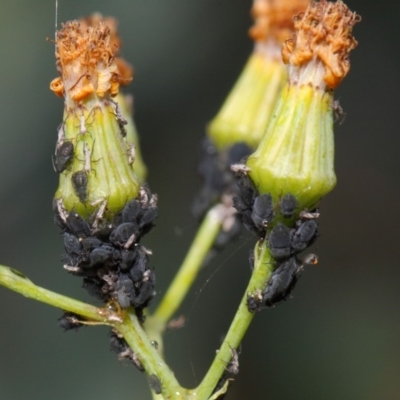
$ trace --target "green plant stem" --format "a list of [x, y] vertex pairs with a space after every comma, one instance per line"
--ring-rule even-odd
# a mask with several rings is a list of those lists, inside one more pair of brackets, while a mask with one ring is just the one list
[[175, 377], [154, 346], [153, 347], [146, 333], [142, 328], [136, 316], [127, 312], [122, 323], [115, 327], [123, 336], [129, 345], [135, 352], [149, 376], [153, 374], [157, 376], [161, 383], [162, 387], [162, 396], [153, 395], [153, 398], [181, 400], [187, 399], [186, 390], [180, 386]]
[[[149, 376], [153, 374], [157, 376], [161, 383], [162, 389], [162, 395], [153, 395], [153, 399], [164, 399], [185, 400], [189, 399], [208, 400], [232, 357], [232, 350], [238, 347], [254, 316], [247, 308], [247, 298], [248, 294], [264, 288], [272, 271], [272, 263], [268, 248], [265, 242], [257, 243], [255, 250], [255, 263], [253, 273], [237, 312], [223, 343], [210, 368], [200, 385], [196, 389], [190, 390], [182, 388], [143, 329], [135, 315], [127, 312], [118, 313], [110, 307], [99, 308], [37, 286], [19, 271], [5, 266], [0, 266], [0, 284], [27, 297], [79, 315], [87, 319], [89, 323], [93, 321], [112, 326], [121, 333], [142, 364]], [[181, 278], [178, 282], [185, 282], [184, 290], [180, 292], [179, 300], [183, 298], [197, 274], [202, 261], [207, 253], [206, 242], [210, 248], [221, 225], [221, 220], [209, 213], [207, 217], [207, 223], [203, 223], [199, 233], [196, 237], [195, 242], [199, 240], [202, 245], [197, 251], [192, 250], [196, 256], [187, 257], [192, 263], [185, 261], [184, 266], [191, 271], [185, 279]], [[156, 330], [157, 338], [161, 341], [161, 321], [165, 324], [171, 314], [167, 312], [161, 315], [166, 319], [159, 319], [160, 324]], [[214, 228], [212, 236], [208, 230], [209, 224]], [[175, 308], [179, 305], [181, 301], [172, 302]], [[197, 269], [192, 267], [197, 265]]]
[[155, 325], [164, 329], [169, 320], [178, 308], [192, 285], [200, 270], [205, 258], [212, 247], [220, 230], [225, 214], [222, 210], [223, 206], [219, 204], [208, 211], [204, 219], [181, 267], [152, 317], [155, 321]]
[[[147, 317], [145, 324], [145, 328], [149, 338], [158, 342], [158, 352], [161, 357], [163, 356], [163, 341], [162, 334], [168, 322], [182, 302], [197, 276], [203, 264], [205, 258], [211, 249], [221, 228], [224, 217], [223, 206], [220, 203], [208, 211], [178, 272], [155, 312], [153, 315]], [[156, 395], [152, 392], [153, 400], [158, 400], [162, 398], [160, 395]]]
[[79, 315], [84, 317], [89, 320], [95, 321], [106, 324], [110, 323], [109, 319], [116, 321], [120, 319], [117, 314], [110, 310], [102, 309], [57, 293], [51, 291], [37, 286], [23, 274], [16, 270], [5, 266], [0, 266], [0, 284], [27, 297]]
[[248, 286], [226, 336], [211, 366], [203, 380], [197, 388], [192, 391], [192, 397], [201, 400], [209, 399], [213, 391], [232, 357], [232, 349], [237, 349], [241, 342], [255, 314], [248, 311], [247, 304], [248, 293], [253, 293], [258, 290], [263, 290], [273, 270], [273, 264], [266, 241], [257, 243], [255, 250], [255, 260], [254, 269]]
[[163, 360], [151, 343], [135, 315], [127, 312], [121, 313], [115, 312], [111, 307], [99, 308], [40, 287], [36, 285], [24, 275], [15, 269], [0, 265], [0, 284], [27, 297], [79, 315], [86, 319], [85, 323], [91, 324], [91, 322], [110, 325], [120, 332], [129, 345], [136, 354], [146, 371], [149, 375], [154, 374], [159, 378], [162, 384], [163, 394], [164, 398], [180, 400], [186, 399], [186, 390], [180, 387], [173, 374]]

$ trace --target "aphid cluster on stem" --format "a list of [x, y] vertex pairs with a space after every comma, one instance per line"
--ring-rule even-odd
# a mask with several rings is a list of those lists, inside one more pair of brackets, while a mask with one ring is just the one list
[[93, 296], [105, 302], [112, 300], [116, 300], [122, 308], [134, 307], [137, 314], [141, 316], [143, 308], [147, 307], [155, 293], [155, 274], [148, 266], [148, 256], [152, 253], [140, 244], [140, 240], [153, 226], [153, 222], [157, 215], [157, 199], [146, 186], [142, 186], [139, 197], [126, 203], [122, 211], [113, 217], [111, 221], [104, 217], [106, 203], [105, 199], [96, 212], [86, 220], [75, 211], [67, 212], [64, 207], [61, 199], [54, 200], [55, 223], [63, 231], [65, 252], [63, 256], [64, 268], [74, 275], [83, 277], [83, 287]]
[[231, 167], [236, 174], [239, 191], [239, 195], [233, 199], [234, 206], [240, 214], [244, 226], [262, 240], [266, 240], [274, 263], [274, 270], [263, 291], [257, 291], [248, 295], [248, 308], [250, 312], [258, 311], [265, 307], [271, 307], [289, 298], [298, 280], [304, 264], [317, 264], [317, 259], [315, 255], [309, 255], [301, 262], [297, 255], [313, 244], [318, 236], [318, 227], [315, 219], [319, 217], [319, 213], [315, 210], [311, 211], [298, 209], [298, 202], [292, 194], [286, 194], [275, 203], [270, 193], [260, 194], [248, 174], [248, 167], [238, 164]]
[[[196, 219], [201, 220], [209, 209], [217, 203], [223, 204], [227, 207], [232, 207], [232, 197], [238, 195], [238, 190], [235, 181], [235, 177], [231, 170], [231, 165], [237, 162], [250, 154], [253, 150], [245, 143], [241, 142], [233, 145], [222, 150], [218, 150], [209, 138], [203, 140], [202, 151], [202, 159], [198, 167], [198, 171], [203, 180], [203, 185], [196, 198], [192, 207], [192, 213]], [[214, 247], [220, 249], [233, 239], [240, 233], [241, 227], [240, 221], [235, 213], [232, 214], [231, 220], [224, 224], [221, 231], [215, 241]]]
[[136, 353], [134, 353], [127, 343], [123, 338], [117, 331], [113, 329], [110, 335], [110, 349], [118, 355], [118, 359], [122, 361], [126, 360], [132, 363], [140, 372], [144, 372], [144, 368]]

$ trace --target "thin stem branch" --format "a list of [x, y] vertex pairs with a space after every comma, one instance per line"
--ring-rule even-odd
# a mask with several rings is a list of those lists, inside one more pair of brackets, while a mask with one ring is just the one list
[[122, 324], [115, 327], [123, 336], [126, 341], [136, 354], [143, 366], [149, 376], [156, 375], [161, 384], [162, 390], [162, 396], [154, 397], [155, 398], [161, 398], [179, 400], [187, 399], [186, 393], [186, 389], [182, 388], [177, 381], [174, 375], [171, 371], [155, 348], [151, 343], [146, 333], [140, 324], [136, 316], [128, 313], [126, 313]]
[[[272, 271], [273, 264], [265, 241], [257, 244], [255, 250], [255, 263], [253, 273], [238, 310], [222, 345], [209, 370], [201, 383], [196, 389], [188, 390], [181, 387], [175, 377], [154, 346], [134, 314], [127, 312], [117, 312], [111, 307], [99, 308], [37, 286], [24, 275], [18, 271], [5, 266], [0, 266], [0, 284], [27, 297], [82, 316], [89, 320], [110, 325], [119, 331], [140, 360], [149, 376], [156, 375], [161, 385], [162, 395], [153, 397], [156, 399], [161, 397], [179, 400], [193, 399], [202, 400], [208, 400], [232, 357], [232, 350], [238, 347], [254, 316], [247, 308], [247, 298], [248, 294], [264, 288]], [[184, 263], [187, 279], [183, 279], [181, 270], [179, 282], [186, 282], [184, 289], [180, 291], [179, 300], [182, 300], [198, 272], [201, 262], [211, 247], [222, 221], [209, 212], [207, 222], [202, 226], [195, 240], [199, 240], [202, 245], [198, 251], [193, 251], [196, 256], [186, 257], [193, 262]], [[165, 323], [173, 312], [166, 312], [160, 314], [164, 319], [154, 320]], [[212, 239], [208, 229], [211, 222], [214, 229]], [[176, 301], [171, 303], [175, 310], [181, 301]], [[208, 242], [202, 242], [201, 239], [209, 238]], [[161, 332], [161, 324], [156, 331]]]
[[164, 327], [180, 305], [192, 285], [200, 270], [205, 258], [212, 247], [219, 232], [225, 215], [222, 204], [218, 204], [208, 211], [194, 239], [187, 255], [173, 281], [169, 287], [161, 302], [152, 317], [157, 320], [159, 325]]
[[193, 398], [200, 400], [209, 399], [213, 391], [232, 357], [231, 349], [237, 349], [241, 342], [255, 314], [248, 311], [247, 304], [248, 293], [253, 293], [258, 290], [263, 290], [273, 270], [273, 264], [266, 241], [257, 243], [255, 250], [255, 263], [253, 273], [232, 323], [224, 340], [211, 366], [203, 380], [197, 388], [192, 393]]
[[121, 318], [114, 311], [104, 308], [99, 308], [43, 288], [36, 285], [24, 275], [20, 272], [14, 269], [0, 265], [0, 284], [27, 297], [76, 314], [84, 317], [90, 320], [108, 324], [119, 321], [121, 322]]
[[98, 308], [80, 301], [62, 295], [43, 288], [36, 285], [24, 275], [15, 269], [0, 265], [0, 284], [27, 297], [76, 314], [86, 318], [89, 323], [93, 321], [112, 326], [121, 333], [129, 345], [136, 354], [149, 376], [153, 374], [158, 377], [162, 385], [162, 389], [164, 398], [180, 400], [186, 399], [186, 390], [181, 388], [171, 371], [162, 359], [142, 328], [135, 314], [127, 312], [116, 312], [112, 307]]

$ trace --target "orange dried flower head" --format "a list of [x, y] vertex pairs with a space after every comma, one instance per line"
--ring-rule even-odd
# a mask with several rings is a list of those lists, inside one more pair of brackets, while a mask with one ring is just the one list
[[[77, 21], [70, 21], [62, 25], [62, 29], [58, 31], [56, 40], [57, 50], [56, 54], [57, 62], [57, 68], [61, 75], [63, 91], [67, 104], [70, 101], [79, 102], [92, 96], [104, 97], [107, 94], [113, 96], [118, 93], [120, 83], [126, 80], [119, 72], [115, 59], [118, 48], [117, 42], [111, 39], [111, 30], [104, 22], [100, 21], [97, 25], [89, 26], [85, 24], [81, 24]], [[60, 83], [55, 81], [52, 82], [51, 88], [55, 93], [59, 95], [60, 87]]]
[[[286, 40], [282, 49], [282, 57], [285, 64], [290, 64], [295, 70], [305, 66], [313, 60], [322, 63], [324, 68], [323, 75], [323, 80], [329, 89], [333, 89], [337, 87], [348, 72], [350, 68], [349, 53], [357, 46], [357, 42], [351, 34], [353, 26], [361, 20], [360, 16], [353, 12], [340, 0], [336, 2], [330, 2], [322, 0], [318, 2], [312, 1], [305, 12], [297, 15], [294, 19], [294, 23], [295, 33], [291, 39]], [[291, 75], [291, 81], [296, 78], [296, 72]]]
[[110, 38], [110, 46], [120, 48], [122, 43], [117, 31], [118, 23], [116, 19], [112, 17], [105, 17], [99, 13], [95, 13], [91, 15], [80, 19], [79, 22], [82, 30], [86, 30], [90, 27], [95, 27], [100, 25], [101, 23], [107, 26], [110, 30], [109, 34]]
[[293, 16], [305, 10], [310, 0], [254, 0], [253, 7], [251, 13], [255, 21], [254, 26], [250, 28], [249, 33], [250, 37], [256, 42], [265, 41], [271, 38], [279, 43], [281, 43], [290, 36], [293, 31]]
[[[95, 13], [90, 16], [80, 19], [79, 22], [82, 29], [86, 29], [90, 27], [94, 27], [102, 23], [107, 26], [110, 30], [110, 47], [115, 47], [119, 50], [122, 46], [122, 42], [118, 34], [118, 23], [116, 19], [112, 17], [104, 17], [99, 13]], [[117, 67], [119, 75], [123, 78], [118, 84], [125, 85], [131, 82], [134, 73], [133, 68], [126, 60], [121, 57], [116, 57], [115, 60]]]

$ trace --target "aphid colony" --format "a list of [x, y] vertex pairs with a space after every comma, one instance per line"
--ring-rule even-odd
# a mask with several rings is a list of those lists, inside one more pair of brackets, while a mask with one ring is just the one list
[[[55, 152], [53, 156], [53, 165], [56, 172], [61, 174], [70, 172], [75, 156], [82, 165], [81, 169], [70, 174], [71, 185], [78, 202], [95, 210], [86, 220], [76, 211], [67, 211], [62, 198], [56, 198], [53, 203], [54, 217], [55, 224], [60, 228], [63, 234], [65, 253], [62, 257], [65, 269], [72, 274], [83, 278], [83, 287], [92, 295], [112, 307], [125, 309], [133, 306], [139, 319], [143, 320], [143, 309], [148, 306], [155, 294], [155, 272], [148, 267], [150, 251], [140, 244], [141, 238], [150, 231], [157, 216], [157, 198], [145, 184], [141, 187], [137, 198], [126, 202], [122, 210], [116, 214], [109, 211], [107, 205], [107, 198], [101, 198], [93, 203], [88, 200], [90, 193], [89, 180], [97, 176], [94, 165], [93, 152], [95, 140], [86, 136], [85, 122], [82, 116], [80, 133], [75, 140], [66, 140], [63, 123], [60, 127]], [[110, 340], [111, 349], [117, 353], [119, 359], [131, 361], [140, 371], [144, 370], [139, 360], [122, 337], [112, 329]], [[126, 122], [119, 109], [118, 104], [112, 102], [115, 107], [115, 116], [126, 151], [127, 162], [131, 167], [135, 160], [135, 145], [126, 140]], [[59, 320], [59, 326], [65, 330], [77, 329], [91, 322], [75, 314], [66, 312]], [[82, 159], [78, 158], [77, 153], [82, 153]]]
[[[235, 181], [235, 177], [231, 170], [231, 166], [250, 154], [252, 150], [246, 143], [237, 143], [219, 152], [212, 142], [208, 138], [204, 140], [202, 147], [202, 159], [199, 164], [198, 171], [203, 180], [203, 185], [192, 206], [192, 213], [196, 219], [201, 220], [212, 206], [218, 203], [222, 203], [229, 207], [232, 205], [232, 197], [238, 195], [238, 188]], [[241, 229], [241, 222], [237, 215], [233, 215], [231, 222], [224, 225], [214, 244], [215, 248], [220, 249], [239, 234]]]
[[116, 300], [122, 308], [134, 307], [139, 316], [154, 296], [155, 274], [147, 265], [150, 251], [140, 244], [140, 240], [152, 227], [157, 214], [156, 198], [147, 187], [143, 186], [137, 199], [129, 201], [122, 210], [110, 221], [104, 218], [103, 214], [106, 207], [106, 201], [99, 207], [98, 211], [86, 220], [74, 211], [69, 213], [65, 210], [61, 199], [54, 200], [55, 223], [63, 230], [65, 252], [63, 259], [65, 269], [74, 275], [83, 277], [83, 286], [91, 295], [105, 302], [112, 300]]
[[274, 270], [264, 290], [258, 293], [248, 293], [248, 308], [250, 312], [258, 311], [265, 307], [271, 307], [284, 300], [288, 299], [298, 280], [304, 263], [317, 264], [317, 256], [309, 255], [301, 262], [296, 255], [313, 244], [318, 235], [318, 227], [315, 219], [319, 217], [319, 212], [304, 210], [299, 212], [296, 198], [290, 194], [283, 196], [275, 205], [270, 194], [259, 194], [248, 174], [248, 167], [242, 164], [232, 165], [232, 170], [235, 171], [240, 192], [239, 196], [233, 199], [234, 206], [240, 214], [244, 225], [247, 229], [255, 234], [262, 240], [267, 240], [271, 256], [274, 261]]
[[132, 350], [123, 338], [115, 329], [111, 330], [110, 343], [111, 350], [117, 353], [119, 360], [127, 360], [131, 362], [140, 372], [144, 372], [144, 368], [142, 364], [136, 354]]

